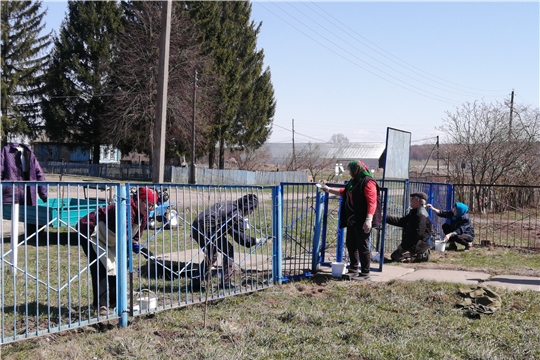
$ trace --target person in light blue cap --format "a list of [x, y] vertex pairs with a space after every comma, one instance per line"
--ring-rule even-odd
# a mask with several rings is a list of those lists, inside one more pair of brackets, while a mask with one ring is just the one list
[[457, 250], [456, 242], [465, 246], [465, 251], [472, 249], [474, 238], [475, 237], [473, 225], [470, 221], [468, 210], [468, 206], [460, 202], [456, 202], [452, 210], [442, 211], [433, 207], [430, 203], [426, 207], [431, 210], [440, 217], [450, 219], [450, 221], [442, 225], [442, 229], [445, 235], [444, 241], [448, 243], [447, 250]]

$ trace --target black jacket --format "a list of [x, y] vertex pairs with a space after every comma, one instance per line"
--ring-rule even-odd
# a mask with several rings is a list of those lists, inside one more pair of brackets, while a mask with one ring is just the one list
[[245, 226], [244, 219], [244, 214], [258, 205], [258, 200], [256, 195], [247, 195], [237, 200], [217, 203], [200, 213], [193, 223], [193, 229], [194, 237], [198, 236], [197, 232], [206, 236], [208, 240], [216, 241], [220, 240], [228, 234], [232, 236], [236, 242], [243, 246], [250, 247], [256, 244], [256, 239], [244, 233]]
[[345, 191], [340, 210], [340, 228], [357, 225], [362, 226], [367, 215], [367, 210], [368, 206], [364, 191], [369, 181], [373, 181], [375, 183], [377, 191], [377, 208], [372, 221], [373, 228], [381, 225], [382, 217], [381, 205], [379, 196], [380, 190], [376, 181], [371, 176], [366, 176], [354, 186], [350, 192]]
[[432, 234], [432, 225], [427, 211], [424, 206], [410, 210], [408, 214], [402, 217], [392, 216], [387, 216], [386, 221], [388, 224], [404, 228], [403, 229], [401, 247], [406, 250], [413, 249], [419, 241], [428, 244], [428, 241]]

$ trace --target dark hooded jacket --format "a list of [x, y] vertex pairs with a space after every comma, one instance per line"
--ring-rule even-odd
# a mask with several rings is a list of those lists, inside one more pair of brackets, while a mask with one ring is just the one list
[[468, 206], [460, 202], [456, 202], [455, 204], [457, 211], [455, 217], [453, 211], [454, 210], [440, 211], [438, 216], [444, 218], [448, 218], [451, 231], [455, 232], [458, 235], [469, 235], [474, 239], [475, 234], [474, 229], [469, 217], [468, 210]]
[[258, 206], [258, 197], [254, 194], [248, 194], [234, 201], [222, 202], [216, 204], [200, 213], [197, 218], [193, 223], [193, 237], [197, 239], [198, 233], [202, 233], [207, 237], [207, 241], [211, 240], [214, 241], [220, 239], [228, 234], [232, 236], [234, 240], [243, 246], [250, 247], [256, 244], [256, 239], [245, 234], [244, 230], [245, 226], [244, 219], [244, 214], [247, 214]]
[[427, 210], [422, 206], [418, 208], [411, 209], [407, 215], [403, 217], [391, 216], [387, 216], [386, 222], [391, 225], [402, 227], [403, 229], [401, 246], [404, 250], [416, 253], [424, 251], [429, 248], [428, 241], [432, 234], [432, 225]]

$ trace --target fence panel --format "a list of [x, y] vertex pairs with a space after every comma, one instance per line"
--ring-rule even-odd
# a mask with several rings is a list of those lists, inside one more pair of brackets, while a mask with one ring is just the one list
[[[450, 184], [409, 181], [410, 193], [418, 192], [420, 191], [428, 194], [428, 203], [431, 203], [435, 208], [444, 210], [453, 208], [453, 186]], [[446, 222], [447, 219], [441, 218], [432, 212], [429, 211], [434, 233], [433, 238], [443, 239], [445, 235], [442, 230], [442, 224]], [[431, 245], [434, 245], [433, 240]]]
[[[329, 266], [333, 261], [348, 263], [350, 262], [349, 255], [346, 249], [345, 242], [345, 229], [339, 229], [339, 223], [340, 209], [342, 198], [327, 193], [324, 202], [324, 210], [322, 230], [322, 245], [320, 257], [320, 265]], [[386, 250], [386, 237], [387, 227], [382, 226], [377, 228], [373, 228], [369, 242], [372, 254], [372, 260], [375, 264], [380, 262], [381, 254], [383, 255], [389, 250]], [[387, 188], [381, 188], [380, 196], [383, 206], [382, 210], [385, 214], [385, 209], [392, 206], [391, 202], [385, 203], [385, 194], [389, 192]], [[343, 184], [327, 184], [328, 186], [335, 187], [343, 186]]]
[[[272, 187], [224, 187], [197, 185], [153, 185], [160, 197], [160, 201], [155, 209], [150, 211], [150, 219], [138, 244], [139, 250], [131, 254], [129, 271], [130, 297], [127, 302], [135, 315], [188, 305], [217, 298], [259, 290], [271, 286], [274, 280], [272, 269], [273, 261], [272, 251], [274, 243]], [[239, 210], [247, 194], [255, 194], [259, 205], [248, 215]], [[131, 189], [136, 191], [135, 185], [127, 184]]]
[[455, 201], [463, 202], [468, 206], [475, 232], [475, 243], [485, 243], [494, 245], [527, 248], [540, 248], [540, 186], [490, 185], [456, 184], [454, 188], [454, 195]]
[[282, 274], [285, 281], [304, 276], [308, 276], [314, 271], [313, 264], [314, 256], [319, 257], [314, 252], [320, 249], [314, 249], [314, 235], [317, 200], [317, 187], [312, 183], [282, 183], [283, 225], [282, 259]]
[[[3, 240], [0, 250], [0, 270], [1, 296], [0, 300], [2, 333], [0, 342], [4, 343], [90, 324], [119, 317], [114, 304], [107, 300], [95, 304], [92, 297], [92, 279], [88, 268], [95, 268], [98, 273], [104, 250], [115, 244], [116, 239], [105, 234], [93, 240], [77, 232], [79, 219], [95, 211], [98, 207], [107, 205], [110, 199], [115, 200], [119, 184], [89, 184], [42, 182], [11, 182], [3, 181], [0, 185], [3, 194], [0, 203], [3, 218], [0, 234]], [[95, 286], [100, 290], [116, 288], [105, 275], [105, 281]], [[116, 216], [105, 213], [100, 218], [106, 222], [116, 222]], [[86, 258], [85, 253], [95, 252], [95, 245], [99, 249], [100, 257]], [[111, 194], [107, 196], [100, 188], [108, 190]]]
[[[46, 161], [39, 163], [44, 172], [49, 174], [70, 175], [96, 177], [114, 180], [126, 180], [147, 181], [152, 178], [152, 165], [109, 164], [98, 164], [76, 163], [53, 162]], [[173, 167], [169, 166], [164, 166], [164, 181], [168, 182], [171, 181]]]

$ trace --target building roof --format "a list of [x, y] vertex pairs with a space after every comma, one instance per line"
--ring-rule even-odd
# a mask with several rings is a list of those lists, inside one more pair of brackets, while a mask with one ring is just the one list
[[[373, 143], [295, 143], [295, 153], [298, 154], [316, 146], [325, 159], [335, 159], [338, 161], [346, 162], [348, 160], [359, 159], [365, 162], [370, 168], [377, 167], [379, 160], [384, 152], [386, 143]], [[277, 165], [285, 164], [292, 156], [292, 143], [265, 143], [260, 150], [269, 152], [271, 162]]]

